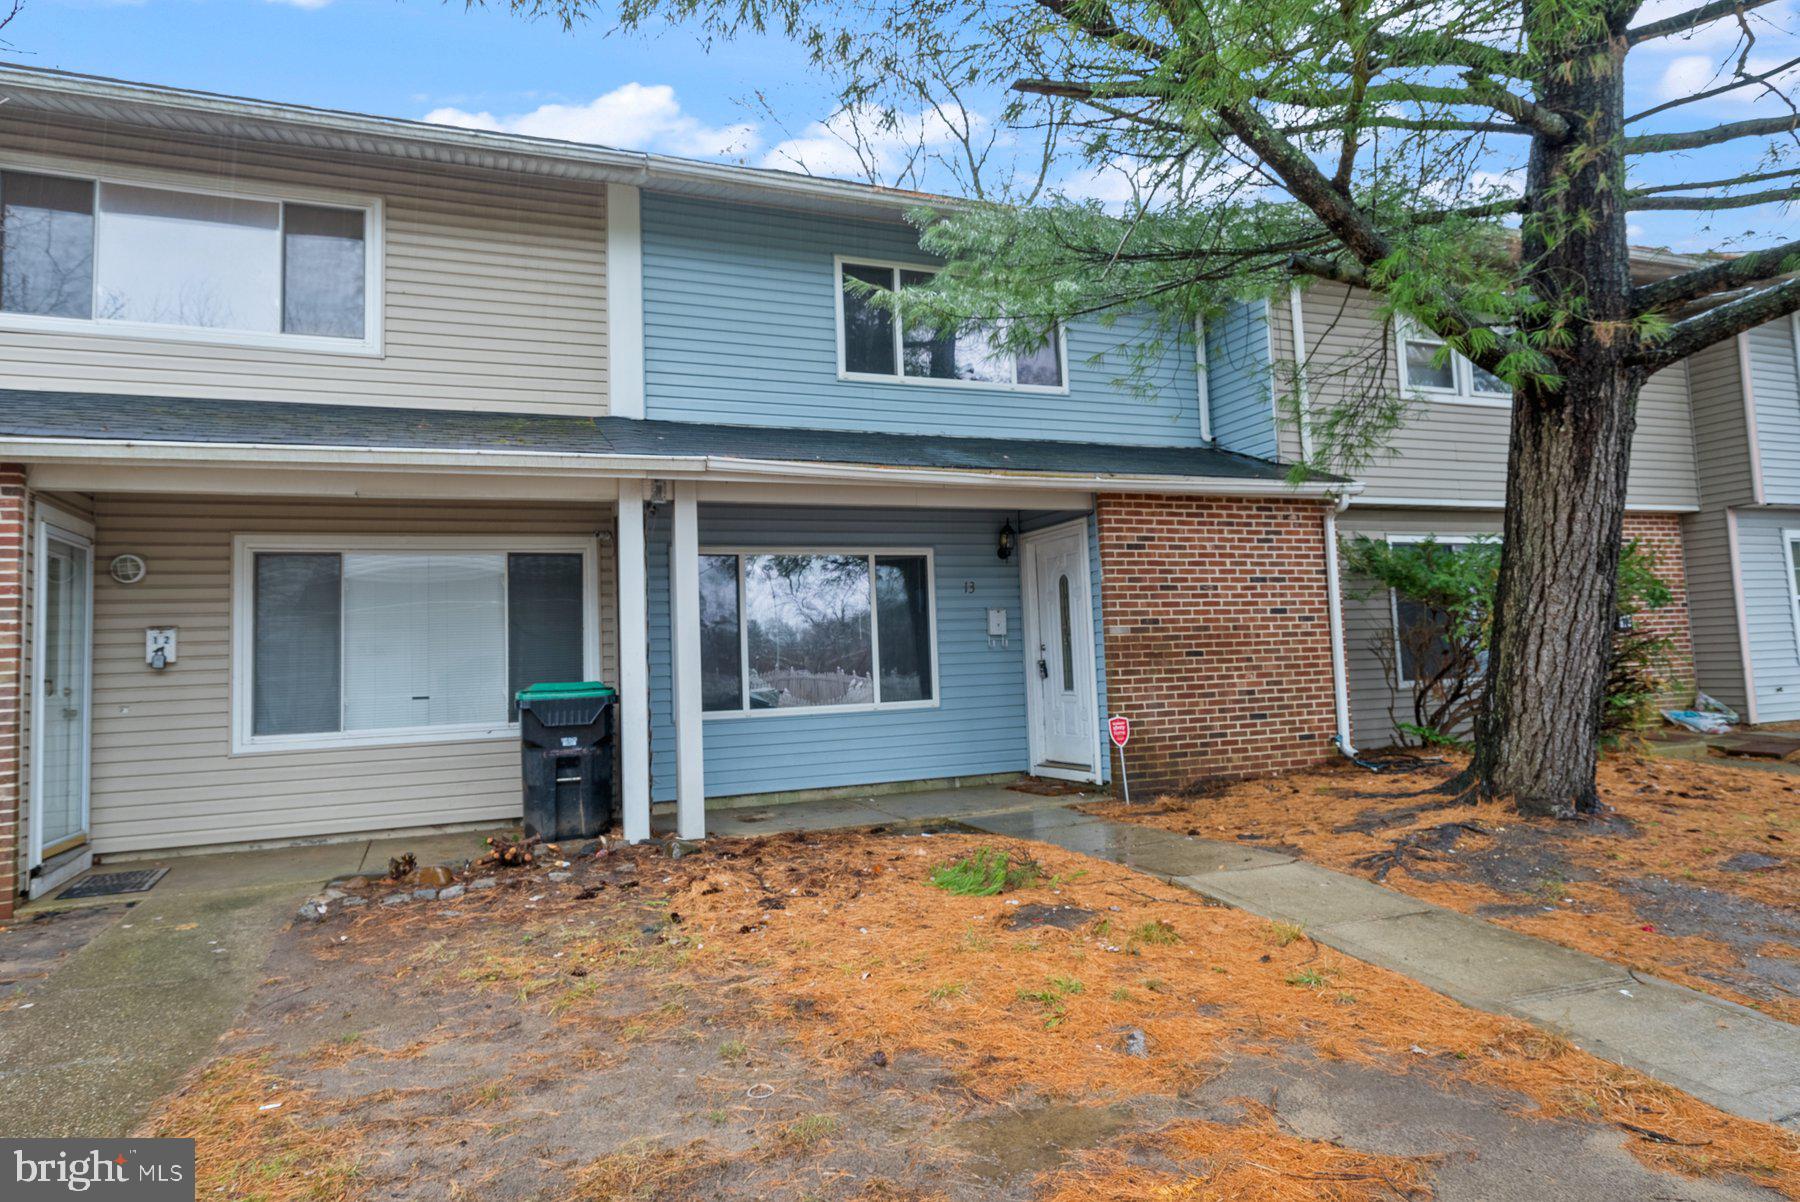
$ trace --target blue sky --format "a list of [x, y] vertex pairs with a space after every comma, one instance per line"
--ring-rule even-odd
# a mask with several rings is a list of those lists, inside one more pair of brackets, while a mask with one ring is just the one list
[[[135, 80], [395, 116], [431, 119], [687, 155], [809, 169], [822, 174], [854, 174], [841, 145], [816, 123], [829, 115], [829, 96], [798, 49], [775, 37], [717, 44], [707, 51], [691, 31], [677, 28], [652, 36], [609, 36], [600, 23], [568, 33], [551, 21], [529, 22], [508, 14], [422, 0], [31, 0], [7, 33], [19, 62]], [[1710, 216], [1659, 212], [1638, 217], [1634, 241], [1686, 250], [1753, 246], [1800, 235], [1795, 213], [1768, 206]], [[1705, 89], [1738, 35], [1729, 21], [1687, 38], [1657, 44], [1633, 55], [1636, 108]], [[1759, 143], [1741, 142], [1673, 160], [1643, 181], [1727, 176], [1754, 166]], [[1777, 63], [1800, 52], [1800, 0], [1782, 0], [1759, 13], [1754, 62]], [[1741, 93], [1674, 111], [1656, 122], [1662, 128], [1683, 128], [1785, 111], [1774, 97], [1751, 100]], [[1683, 10], [1699, 0], [1649, 0], [1649, 16]], [[1070, 178], [1077, 190], [1106, 194], [1107, 182]]]

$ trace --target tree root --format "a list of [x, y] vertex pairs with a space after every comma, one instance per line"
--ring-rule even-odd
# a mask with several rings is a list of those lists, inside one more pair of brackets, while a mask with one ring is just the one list
[[1490, 831], [1478, 824], [1466, 822], [1450, 822], [1412, 832], [1395, 841], [1390, 847], [1353, 861], [1352, 867], [1370, 873], [1374, 881], [1381, 882], [1396, 868], [1407, 867], [1416, 862], [1442, 861], [1464, 834], [1490, 835]]

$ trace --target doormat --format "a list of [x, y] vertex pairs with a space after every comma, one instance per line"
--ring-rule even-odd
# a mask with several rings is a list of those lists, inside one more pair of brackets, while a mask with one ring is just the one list
[[1089, 787], [1077, 783], [1053, 780], [1042, 778], [1028, 777], [1005, 787], [1012, 791], [1043, 796], [1066, 796], [1079, 794], [1089, 791]]
[[153, 887], [169, 869], [165, 867], [149, 869], [89, 875], [66, 888], [58, 895], [57, 900], [64, 900], [121, 894], [144, 892]]

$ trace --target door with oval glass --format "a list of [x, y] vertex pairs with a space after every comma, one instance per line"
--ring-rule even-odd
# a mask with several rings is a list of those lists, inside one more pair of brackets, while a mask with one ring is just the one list
[[1026, 534], [1021, 538], [1027, 661], [1027, 685], [1032, 771], [1040, 775], [1083, 780], [1096, 779], [1097, 702], [1094, 693], [1093, 640], [1089, 590], [1086, 524], [1080, 521]]

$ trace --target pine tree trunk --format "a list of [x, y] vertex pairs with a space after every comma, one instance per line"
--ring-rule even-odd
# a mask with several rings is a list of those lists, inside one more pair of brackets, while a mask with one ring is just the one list
[[[1542, 342], [1561, 379], [1518, 387], [1513, 405], [1501, 573], [1473, 773], [1483, 794], [1511, 798], [1526, 813], [1565, 814], [1595, 809], [1600, 728], [1614, 614], [1622, 520], [1640, 374], [1627, 364], [1630, 277], [1623, 188], [1623, 45], [1617, 37], [1548, 56], [1577, 69], [1538, 80], [1537, 101], [1572, 122], [1573, 132], [1562, 140], [1534, 139], [1526, 191], [1532, 205], [1521, 226], [1522, 265], [1533, 294], [1549, 303], [1528, 328], [1560, 330]], [[1556, 4], [1527, 0], [1527, 30], [1541, 12], [1547, 29], [1555, 29]], [[1615, 26], [1621, 30], [1630, 13], [1622, 9]]]

